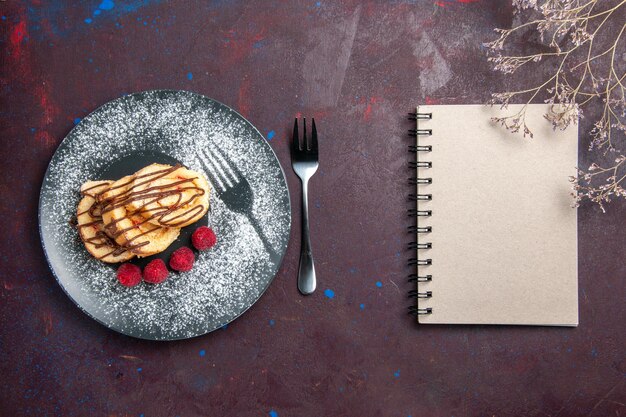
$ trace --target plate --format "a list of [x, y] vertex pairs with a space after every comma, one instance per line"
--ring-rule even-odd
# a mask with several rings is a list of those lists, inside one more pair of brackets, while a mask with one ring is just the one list
[[[111, 329], [133, 337], [154, 340], [178, 340], [202, 335], [224, 326], [239, 316], [257, 301], [273, 280], [285, 254], [291, 227], [290, 198], [283, 170], [274, 152], [257, 129], [241, 115], [227, 106], [202, 95], [184, 91], [160, 90], [131, 94], [105, 104], [78, 123], [58, 147], [46, 171], [40, 195], [39, 222], [42, 245], [52, 272], [65, 292], [86, 314]], [[88, 180], [118, 179], [154, 162], [173, 164], [178, 162], [191, 169], [208, 174], [207, 154], [221, 155], [222, 163], [229, 165], [251, 184], [251, 210], [245, 211], [231, 203], [227, 206], [221, 200], [220, 190], [212, 186], [209, 214], [198, 222], [183, 229], [179, 238], [164, 253], [153, 256], [168, 260], [171, 252], [181, 246], [190, 246], [190, 235], [199, 225], [208, 224], [216, 231], [218, 243], [210, 250], [197, 254], [193, 270], [183, 273], [170, 272], [170, 277], [160, 285], [141, 284], [132, 288], [122, 287], [116, 280], [116, 265], [105, 264], [91, 257], [85, 249], [70, 221], [76, 212], [80, 185]], [[151, 257], [134, 261], [143, 266]]]

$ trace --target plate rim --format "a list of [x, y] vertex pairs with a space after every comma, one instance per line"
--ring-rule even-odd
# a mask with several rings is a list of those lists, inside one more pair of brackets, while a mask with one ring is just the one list
[[[48, 163], [40, 186], [37, 213], [39, 236], [45, 259], [49, 269], [61, 289], [78, 309], [90, 318], [105, 327], [127, 337], [144, 340], [163, 342], [170, 342], [201, 337], [220, 329], [238, 319], [260, 300], [275, 279], [282, 266], [291, 241], [292, 215], [291, 194], [285, 170], [276, 153], [267, 140], [257, 127], [239, 112], [226, 104], [203, 94], [188, 90], [166, 89], [152, 89], [139, 91], [120, 96], [104, 103], [92, 110], [80, 122], [73, 126], [56, 147]], [[44, 233], [41, 219], [42, 213], [43, 188], [48, 179], [52, 163], [60, 149], [84, 119], [111, 103], [128, 97], [148, 93], [183, 93], [195, 95], [214, 102], [224, 107], [234, 113], [252, 127], [262, 139], [262, 144], [269, 149], [277, 162], [280, 169], [287, 193], [287, 203], [288, 221], [286, 245], [276, 265], [276, 270], [255, 299], [247, 307], [227, 321], [214, 328], [203, 333], [191, 336], [161, 338], [147, 337], [130, 334], [119, 328], [112, 326], [96, 317], [80, 305], [66, 289], [51, 262], [44, 238]]]

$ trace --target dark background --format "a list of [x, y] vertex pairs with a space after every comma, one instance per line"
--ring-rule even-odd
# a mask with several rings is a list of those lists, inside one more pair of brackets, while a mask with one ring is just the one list
[[[624, 307], [626, 205], [617, 201], [603, 215], [597, 206], [586, 204], [579, 210], [579, 282], [580, 324], [578, 328], [418, 326], [407, 313], [407, 225], [406, 210], [408, 143], [406, 113], [419, 103], [483, 103], [492, 92], [505, 90], [514, 82], [490, 71], [481, 43], [493, 39], [492, 28], [512, 25], [512, 10], [508, 1], [483, 0], [298, 2], [280, 1], [56, 1], [35, 0], [0, 2], [2, 171], [0, 189], [2, 271], [0, 277], [0, 408], [4, 416], [456, 416], [618, 416], [626, 414]], [[63, 293], [45, 264], [37, 229], [37, 203], [44, 170], [57, 145], [78, 120], [103, 103], [127, 93], [156, 88], [185, 89], [208, 95], [237, 109], [263, 132], [284, 166], [293, 195], [293, 235], [282, 269], [265, 295], [245, 315], [220, 331], [188, 341], [161, 343], [136, 340], [110, 331], [81, 313]], [[315, 116], [321, 138], [320, 169], [311, 184], [311, 226], [320, 290], [306, 299], [297, 293], [296, 281], [300, 231], [298, 181], [290, 168], [288, 138], [295, 115]], [[587, 138], [594, 119], [586, 118], [581, 127], [581, 166], [588, 165]], [[532, 76], [547, 74], [549, 63]]]

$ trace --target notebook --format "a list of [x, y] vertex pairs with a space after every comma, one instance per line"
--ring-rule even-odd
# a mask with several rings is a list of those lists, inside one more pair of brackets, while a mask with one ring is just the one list
[[[412, 228], [417, 240], [409, 245], [417, 252], [410, 262], [418, 270], [410, 277], [418, 287], [410, 292], [417, 302], [411, 308], [420, 324], [478, 324], [578, 326], [577, 253], [577, 213], [572, 207], [571, 189], [568, 177], [576, 174], [578, 133], [576, 126], [554, 131], [551, 124], [543, 118], [548, 105], [534, 104], [527, 108], [526, 123], [534, 134], [533, 139], [509, 132], [490, 119], [494, 116], [503, 116], [501, 108], [479, 105], [419, 105], [416, 113], [415, 146], [410, 147], [417, 159], [410, 164], [417, 172], [413, 182], [418, 190], [412, 197], [417, 206], [409, 212], [418, 219]], [[514, 114], [522, 107], [510, 104], [506, 114]]]

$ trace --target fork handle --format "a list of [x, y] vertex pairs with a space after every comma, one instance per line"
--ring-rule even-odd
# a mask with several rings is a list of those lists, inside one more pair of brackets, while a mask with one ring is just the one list
[[298, 288], [301, 293], [305, 295], [312, 294], [316, 288], [316, 277], [312, 252], [311, 247], [309, 231], [308, 202], [308, 179], [302, 181], [302, 235], [300, 260], [298, 278]]

